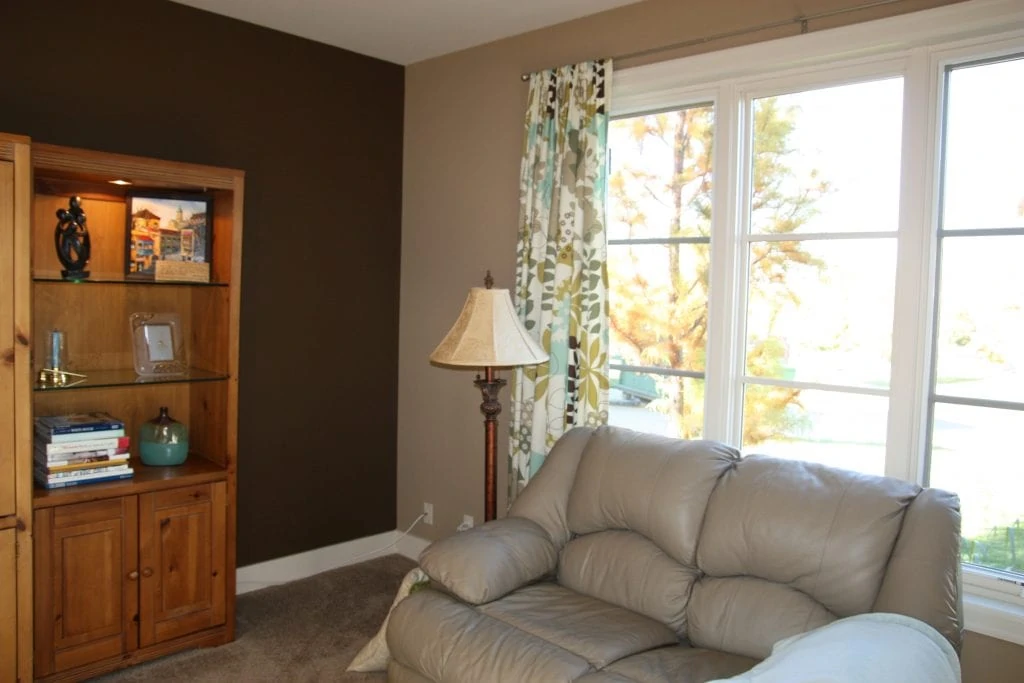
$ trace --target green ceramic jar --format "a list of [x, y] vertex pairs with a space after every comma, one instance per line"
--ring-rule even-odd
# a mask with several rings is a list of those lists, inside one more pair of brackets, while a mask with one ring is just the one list
[[161, 407], [159, 416], [147, 422], [143, 423], [139, 431], [139, 446], [140, 456], [143, 464], [151, 466], [173, 466], [183, 464], [187, 457], [189, 444], [187, 427], [169, 416], [167, 407]]

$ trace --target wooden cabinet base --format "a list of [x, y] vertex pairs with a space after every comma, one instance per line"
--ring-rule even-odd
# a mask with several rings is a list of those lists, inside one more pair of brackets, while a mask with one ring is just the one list
[[99, 661], [36, 680], [48, 682], [60, 682], [83, 681], [100, 675], [155, 659], [184, 650], [201, 647], [211, 647], [226, 644], [233, 639], [226, 626], [222, 626], [164, 642], [123, 655]]
[[[227, 634], [225, 588], [225, 481], [47, 508], [36, 510], [35, 675], [42, 680], [66, 672], [94, 672], [93, 664], [125, 666], [139, 660], [140, 653], [149, 658], [179, 649], [190, 634], [210, 634], [215, 627]], [[160, 647], [164, 643], [176, 643], [170, 650]]]

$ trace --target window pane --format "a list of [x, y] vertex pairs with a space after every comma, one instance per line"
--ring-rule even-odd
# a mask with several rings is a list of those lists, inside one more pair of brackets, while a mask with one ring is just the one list
[[1024, 402], [1024, 279], [1019, 272], [1024, 261], [1024, 236], [943, 237], [940, 277], [940, 298], [937, 352], [936, 394], [1019, 402]]
[[810, 461], [881, 476], [885, 469], [885, 446], [888, 412], [888, 398], [815, 390], [803, 390], [762, 385], [747, 384], [744, 396], [743, 439], [744, 454], [763, 454], [777, 457]]
[[610, 373], [611, 388], [610, 395], [609, 424], [648, 433], [692, 439], [701, 439], [703, 431], [704, 380], [665, 375], [636, 373], [612, 369]]
[[1024, 82], [1024, 57], [1015, 60], [957, 68], [948, 75], [948, 102], [946, 112], [943, 229], [968, 229], [1024, 226], [1024, 184], [1021, 171], [1021, 160], [1024, 156], [1024, 89], [1018, 86]]
[[705, 236], [710, 235], [712, 177], [711, 154], [714, 120], [712, 106], [701, 106], [681, 110], [615, 120], [611, 123], [609, 133], [609, 154], [610, 160], [608, 238], [612, 240], [634, 238]]
[[753, 242], [750, 247], [750, 288], [748, 297], [746, 369], [747, 375], [821, 383], [880, 388], [889, 387], [896, 253], [896, 238], [824, 241]]
[[708, 273], [710, 265], [710, 246], [705, 244], [646, 244], [642, 245], [608, 245], [609, 270], [610, 342], [612, 362], [695, 371], [703, 371], [705, 364], [708, 300]]
[[935, 407], [933, 425], [930, 485], [958, 493], [961, 499], [963, 560], [992, 568], [1024, 572], [1024, 498], [1021, 494], [1021, 485], [1024, 480], [1024, 446], [1021, 439], [1021, 426], [1024, 422], [1024, 412], [992, 409], [939, 403]]
[[900, 178], [903, 84], [901, 77], [756, 99], [753, 104], [753, 136], [751, 233], [801, 233], [895, 231], [898, 225]]

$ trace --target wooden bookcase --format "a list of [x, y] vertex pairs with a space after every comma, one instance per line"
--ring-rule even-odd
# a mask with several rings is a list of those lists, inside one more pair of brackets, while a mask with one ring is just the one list
[[29, 220], [31, 201], [30, 140], [23, 137], [0, 134], [0, 683], [32, 680], [33, 584], [31, 437], [20, 426], [31, 417], [30, 359], [28, 332], [30, 327]]
[[[30, 202], [21, 253], [14, 249], [28, 295], [14, 301], [13, 315], [26, 321], [21, 333], [26, 351], [13, 367], [27, 393], [26, 410], [15, 413], [15, 485], [30, 493], [30, 529], [34, 547], [31, 573], [19, 572], [18, 599], [27, 593], [35, 624], [31, 628], [32, 678], [50, 680], [80, 680], [189, 647], [221, 644], [234, 638], [238, 365], [238, 332], [244, 176], [240, 171], [30, 143]], [[112, 180], [129, 180], [132, 189], [204, 193], [213, 197], [211, 278], [209, 283], [154, 282], [125, 278], [126, 190]], [[33, 416], [95, 410], [106, 411], [125, 421], [135, 474], [131, 479], [51, 490], [31, 487]], [[191, 369], [185, 374], [144, 380], [134, 373], [129, 315], [136, 312], [179, 314]], [[73, 194], [81, 197], [92, 245], [87, 282], [63, 281], [54, 246], [55, 214]], [[141, 424], [157, 415], [162, 405], [189, 428], [190, 454], [184, 466], [148, 468], [138, 460], [137, 434]], [[68, 387], [44, 388], [35, 382], [52, 328], [66, 333], [68, 369], [88, 375], [85, 382]], [[0, 424], [12, 413], [0, 394]], [[25, 681], [22, 648], [18, 662]], [[0, 243], [4, 233], [0, 214]]]

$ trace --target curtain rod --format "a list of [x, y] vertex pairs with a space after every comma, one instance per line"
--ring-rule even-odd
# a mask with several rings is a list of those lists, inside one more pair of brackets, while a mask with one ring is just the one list
[[[821, 19], [844, 14], [902, 2], [904, 0], [876, 0], [876, 1], [848, 7], [806, 15], [731, 31], [642, 50], [616, 55], [610, 58], [615, 61], [632, 59], [668, 51], [675, 50], [720, 40], [787, 26], [793, 24], [801, 24], [801, 33], [808, 33], [808, 21]], [[528, 81], [533, 72], [521, 74], [521, 81]]]

